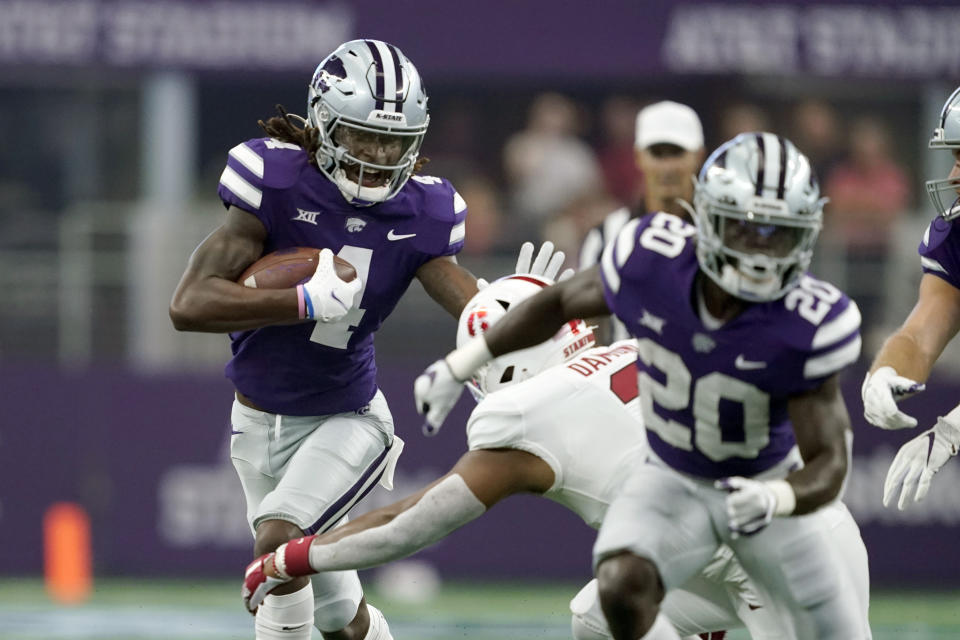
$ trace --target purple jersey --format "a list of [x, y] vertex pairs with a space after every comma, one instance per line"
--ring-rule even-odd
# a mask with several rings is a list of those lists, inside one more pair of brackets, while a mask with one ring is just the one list
[[682, 472], [706, 478], [755, 475], [779, 463], [796, 444], [786, 405], [789, 397], [818, 387], [829, 377], [856, 360], [860, 351], [860, 315], [855, 303], [833, 286], [805, 274], [798, 285], [779, 300], [749, 305], [740, 315], [716, 329], [705, 327], [697, 310], [694, 285], [700, 271], [695, 249], [696, 228], [669, 214], [656, 213], [631, 221], [605, 249], [600, 265], [607, 305], [638, 340], [641, 407], [651, 448], [669, 465]]
[[329, 323], [313, 322], [272, 326], [231, 334], [233, 356], [225, 371], [238, 390], [268, 411], [289, 415], [321, 415], [357, 410], [373, 398], [376, 388], [373, 335], [393, 309], [422, 265], [435, 257], [457, 254], [463, 246], [467, 205], [447, 180], [428, 176], [414, 176], [393, 199], [365, 208], [349, 205], [336, 186], [308, 162], [307, 153], [298, 146], [267, 138], [249, 140], [231, 149], [218, 191], [223, 202], [254, 214], [268, 230], [263, 253], [296, 246], [328, 248], [355, 267], [364, 285], [359, 302], [341, 321]]
[[960, 220], [947, 221], [938, 215], [927, 227], [918, 250], [921, 257], [921, 264], [923, 272], [938, 276], [954, 287], [960, 290], [960, 233], [957, 226]]

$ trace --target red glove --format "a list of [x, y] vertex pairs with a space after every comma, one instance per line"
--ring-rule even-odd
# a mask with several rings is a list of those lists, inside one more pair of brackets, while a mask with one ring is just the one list
[[255, 614], [263, 599], [275, 588], [290, 581], [291, 577], [282, 578], [266, 574], [269, 570], [274, 568], [274, 553], [269, 553], [258, 558], [247, 566], [241, 594], [245, 606], [251, 614]]

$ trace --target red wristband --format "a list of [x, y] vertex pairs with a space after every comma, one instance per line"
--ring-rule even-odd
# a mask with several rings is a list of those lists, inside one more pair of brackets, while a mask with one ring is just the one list
[[294, 577], [310, 575], [316, 573], [309, 563], [309, 553], [310, 545], [317, 535], [312, 535], [289, 541], [286, 545], [284, 557], [284, 570], [287, 575]]

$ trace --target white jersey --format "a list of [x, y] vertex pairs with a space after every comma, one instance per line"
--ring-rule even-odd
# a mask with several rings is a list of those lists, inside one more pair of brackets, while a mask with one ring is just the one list
[[638, 399], [636, 370], [637, 350], [631, 339], [608, 346], [590, 349], [571, 361], [550, 368], [532, 378], [489, 394], [476, 407], [467, 424], [469, 450], [507, 448], [527, 451], [545, 461], [555, 473], [554, 485], [543, 495], [576, 512], [589, 526], [599, 527], [610, 503], [624, 481], [642, 460], [647, 450]]

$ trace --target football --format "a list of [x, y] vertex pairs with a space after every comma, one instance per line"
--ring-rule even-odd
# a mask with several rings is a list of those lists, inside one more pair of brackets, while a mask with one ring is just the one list
[[[296, 247], [279, 250], [265, 255], [249, 266], [238, 279], [238, 283], [253, 288], [272, 289], [289, 288], [305, 282], [313, 276], [317, 266], [317, 260], [320, 249], [308, 247]], [[348, 262], [334, 255], [334, 265], [338, 276], [345, 281], [352, 281], [357, 275], [355, 268]]]

